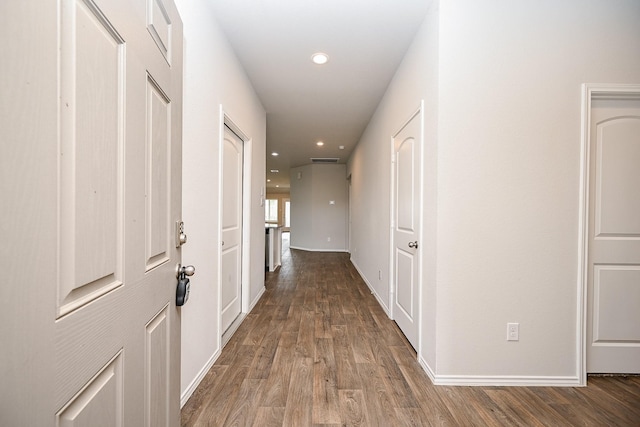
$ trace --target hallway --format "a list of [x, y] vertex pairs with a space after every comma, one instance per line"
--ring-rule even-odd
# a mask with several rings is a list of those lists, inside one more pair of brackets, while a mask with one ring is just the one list
[[266, 292], [224, 349], [221, 355], [182, 410], [182, 426], [295, 426], [332, 425], [393, 426], [443, 425], [460, 426], [544, 425], [549, 426], [578, 425], [606, 425], [631, 426], [640, 423], [640, 377], [614, 378], [597, 377], [589, 379], [589, 386], [584, 388], [514, 387], [462, 387], [434, 386], [417, 362], [415, 354], [395, 325], [386, 315], [351, 264], [347, 253], [314, 253], [289, 249], [285, 241], [282, 268], [266, 276]]

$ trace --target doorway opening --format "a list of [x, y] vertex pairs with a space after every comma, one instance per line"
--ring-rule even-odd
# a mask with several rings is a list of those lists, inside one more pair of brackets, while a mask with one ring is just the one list
[[284, 223], [283, 232], [290, 232], [290, 211], [291, 203], [289, 199], [285, 199], [284, 202]]

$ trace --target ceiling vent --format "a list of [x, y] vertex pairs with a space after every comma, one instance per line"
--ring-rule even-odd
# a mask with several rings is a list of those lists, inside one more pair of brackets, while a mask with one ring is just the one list
[[340, 158], [310, 158], [313, 164], [314, 163], [338, 163], [339, 159]]

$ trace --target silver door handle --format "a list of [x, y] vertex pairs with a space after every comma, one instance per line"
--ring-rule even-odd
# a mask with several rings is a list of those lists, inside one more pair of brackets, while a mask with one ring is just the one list
[[191, 265], [187, 266], [183, 266], [181, 269], [181, 273], [182, 273], [186, 276], [192, 276], [195, 272], [195, 267]]
[[417, 249], [418, 247], [418, 242], [416, 241], [414, 242], [409, 242], [408, 245], [410, 248], [414, 248]]
[[176, 270], [176, 277], [179, 279], [184, 276], [192, 276], [195, 272], [195, 267], [191, 265], [187, 266], [183, 266], [180, 264], [178, 264]]

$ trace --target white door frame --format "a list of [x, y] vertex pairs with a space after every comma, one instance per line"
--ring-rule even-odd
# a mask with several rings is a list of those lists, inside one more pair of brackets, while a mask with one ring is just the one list
[[[240, 319], [244, 318], [249, 311], [250, 303], [250, 266], [249, 262], [251, 251], [251, 205], [250, 201], [251, 189], [252, 153], [252, 140], [230, 117], [224, 110], [224, 105], [220, 104], [219, 133], [218, 195], [218, 255], [217, 259], [218, 271], [217, 275], [218, 289], [218, 302], [217, 306], [218, 316], [218, 326], [217, 335], [220, 340], [219, 348], [222, 349], [226, 343], [222, 342], [222, 338], [225, 331], [222, 331], [222, 308], [221, 304], [222, 298], [222, 234], [223, 182], [223, 167], [224, 135], [225, 125], [231, 129], [243, 142], [242, 223], [241, 298], [241, 308]], [[235, 321], [229, 329], [229, 337], [233, 334], [241, 322]]]
[[[422, 245], [424, 241], [423, 211], [424, 189], [424, 157], [425, 153], [424, 140], [424, 100], [421, 100], [420, 105], [396, 130], [390, 138], [391, 173], [390, 178], [390, 220], [389, 275], [388, 279], [389, 287], [389, 318], [395, 319], [394, 311], [395, 281], [394, 257], [395, 247], [394, 230], [396, 218], [394, 204], [395, 196], [396, 170], [395, 147], [395, 139], [414, 117], [420, 116], [420, 136], [419, 142], [421, 145], [420, 157], [419, 161], [420, 167], [420, 173], [419, 180], [420, 184], [419, 199], [419, 227], [418, 240]], [[423, 284], [423, 257], [419, 254], [418, 259], [418, 342], [416, 350], [418, 360], [422, 351], [422, 319], [423, 309], [422, 304]]]
[[350, 172], [347, 177], [348, 201], [348, 206], [347, 229], [348, 237], [347, 244], [347, 251], [350, 255], [352, 252], [352, 175]]
[[588, 307], [588, 289], [589, 223], [589, 208], [590, 146], [591, 112], [592, 100], [609, 96], [622, 97], [632, 97], [636, 99], [640, 96], [640, 85], [634, 84], [599, 84], [585, 83], [582, 87], [582, 114], [581, 147], [579, 215], [579, 223], [578, 242], [579, 246], [577, 304], [577, 335], [576, 339], [577, 349], [577, 358], [576, 362], [578, 381], [581, 386], [587, 386], [587, 366], [586, 362]]

